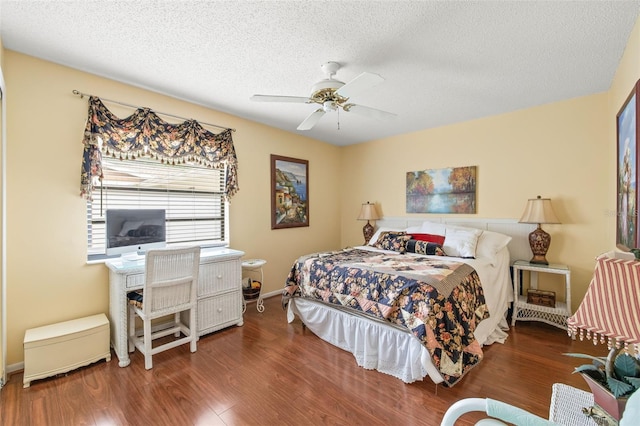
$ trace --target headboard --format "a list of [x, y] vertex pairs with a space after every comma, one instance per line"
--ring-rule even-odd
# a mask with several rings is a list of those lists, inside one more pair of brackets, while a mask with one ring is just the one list
[[529, 260], [532, 255], [528, 239], [528, 235], [536, 228], [537, 225], [518, 223], [516, 219], [497, 219], [475, 218], [435, 217], [437, 218], [401, 217], [385, 217], [376, 221], [376, 227], [402, 228], [406, 228], [410, 226], [418, 226], [427, 221], [492, 231], [508, 235], [512, 237], [511, 242], [507, 245], [510, 255], [511, 262], [521, 259], [524, 260]]

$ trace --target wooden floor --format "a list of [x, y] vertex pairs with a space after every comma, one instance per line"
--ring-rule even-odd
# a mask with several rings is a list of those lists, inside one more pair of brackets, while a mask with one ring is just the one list
[[[466, 397], [489, 397], [513, 404], [547, 418], [552, 384], [560, 381], [587, 390], [580, 376], [570, 373], [580, 360], [563, 356], [564, 352], [587, 352], [603, 356], [606, 349], [588, 342], [572, 341], [562, 330], [538, 323], [519, 322], [511, 331], [507, 343], [485, 347], [485, 359], [453, 388], [437, 387], [429, 380], [407, 384], [391, 376], [358, 367], [352, 355], [326, 343], [301, 326], [300, 320], [288, 325], [278, 297], [265, 300], [265, 313], [257, 313], [253, 303], [248, 306], [244, 326], [231, 328], [201, 337], [196, 354], [191, 354], [186, 345], [154, 356], [154, 369], [145, 371], [143, 357], [136, 350], [130, 366], [121, 369], [115, 356], [107, 363], [103, 361], [55, 378], [34, 381], [30, 388], [22, 389], [22, 372], [12, 374], [0, 394], [0, 425], [353, 425], [368, 424], [439, 425], [443, 413], [451, 403]], [[468, 413], [458, 424], [469, 425], [481, 417]]]

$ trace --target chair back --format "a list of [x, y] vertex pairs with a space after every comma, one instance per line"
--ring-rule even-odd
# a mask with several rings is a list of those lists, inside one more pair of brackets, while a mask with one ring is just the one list
[[144, 313], [150, 317], [156, 317], [193, 307], [197, 302], [196, 296], [200, 257], [200, 247], [190, 247], [186, 248], [149, 250], [145, 261], [146, 273], [144, 289], [144, 300], [142, 309]]

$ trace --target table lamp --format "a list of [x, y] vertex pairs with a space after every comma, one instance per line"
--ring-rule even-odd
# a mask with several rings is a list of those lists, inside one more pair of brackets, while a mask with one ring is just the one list
[[[610, 369], [619, 353], [624, 351], [637, 357], [640, 350], [640, 261], [601, 256], [597, 260], [594, 274], [586, 294], [575, 314], [567, 320], [568, 332], [571, 337], [579, 336], [581, 340], [585, 338], [592, 340], [594, 344], [606, 343], [610, 350], [605, 366]], [[624, 400], [616, 399], [603, 387], [588, 376], [583, 374], [592, 391], [596, 405], [616, 420], [620, 419], [624, 410]]]
[[367, 222], [363, 228], [363, 233], [365, 241], [364, 243], [366, 246], [374, 233], [374, 229], [369, 220], [376, 220], [380, 218], [378, 215], [374, 204], [368, 202], [363, 204], [359, 215], [357, 220], [366, 220]]
[[529, 241], [533, 256], [529, 263], [549, 265], [546, 259], [546, 254], [550, 245], [551, 236], [541, 228], [541, 224], [559, 224], [560, 222], [554, 212], [549, 198], [542, 198], [538, 195], [537, 198], [529, 199], [526, 206], [523, 214], [519, 221], [521, 223], [537, 224], [537, 228], [529, 234]]

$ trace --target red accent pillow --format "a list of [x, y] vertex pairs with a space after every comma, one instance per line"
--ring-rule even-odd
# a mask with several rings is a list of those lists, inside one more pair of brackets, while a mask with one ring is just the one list
[[446, 237], [441, 235], [427, 234], [423, 234], [417, 233], [415, 234], [411, 234], [412, 239], [418, 240], [421, 241], [432, 242], [440, 245], [444, 244], [445, 238]]

